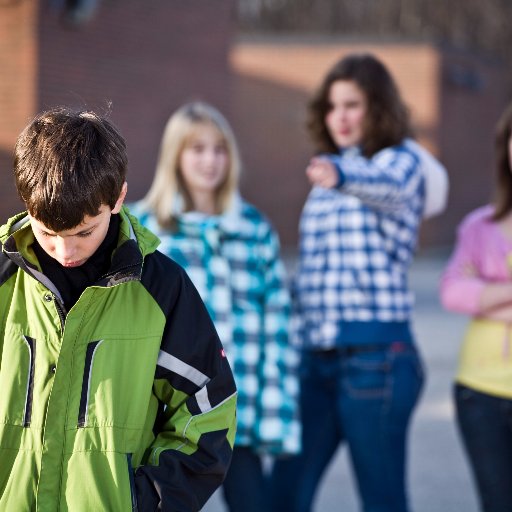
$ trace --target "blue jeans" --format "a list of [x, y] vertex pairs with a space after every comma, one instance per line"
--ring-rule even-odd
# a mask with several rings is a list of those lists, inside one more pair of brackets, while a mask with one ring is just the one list
[[262, 512], [268, 510], [266, 500], [267, 496], [266, 483], [264, 478], [261, 457], [248, 447], [234, 446], [232, 460], [227, 474], [223, 484], [223, 492], [226, 503], [230, 512]]
[[493, 396], [456, 384], [454, 388], [454, 396], [456, 408], [458, 426], [461, 434], [477, 485], [482, 512], [510, 512], [512, 508], [512, 400]]
[[275, 461], [271, 481], [272, 504], [275, 512], [309, 512], [319, 483], [338, 446], [346, 442], [357, 482], [363, 510], [367, 512], [404, 512], [408, 510], [405, 485], [406, 440], [409, 420], [423, 384], [424, 376], [419, 356], [413, 345], [396, 342], [379, 349], [366, 352], [346, 353], [335, 351], [305, 353], [301, 367], [301, 399], [303, 430], [303, 451], [300, 456]]

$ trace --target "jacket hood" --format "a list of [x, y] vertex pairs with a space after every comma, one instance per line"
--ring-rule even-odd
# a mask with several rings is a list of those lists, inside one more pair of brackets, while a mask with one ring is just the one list
[[447, 172], [444, 166], [430, 153], [422, 146], [412, 139], [406, 139], [405, 146], [415, 153], [419, 160], [420, 164], [420, 168], [424, 178], [425, 186], [425, 201], [423, 215], [424, 218], [430, 218], [443, 213], [447, 205], [449, 189], [449, 181]]
[[0, 242], [4, 245], [9, 237], [15, 232], [19, 229], [26, 225], [29, 221], [28, 212], [25, 211], [17, 214], [14, 216], [8, 219], [6, 223], [0, 226]]
[[131, 239], [136, 241], [143, 257], [156, 251], [156, 250], [160, 244], [160, 239], [148, 229], [141, 225], [137, 218], [130, 213], [129, 209], [124, 205], [120, 213], [121, 218], [119, 246], [124, 241]]

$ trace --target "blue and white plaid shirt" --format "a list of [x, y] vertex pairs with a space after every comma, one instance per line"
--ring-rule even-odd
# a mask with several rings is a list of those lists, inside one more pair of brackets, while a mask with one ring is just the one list
[[396, 341], [412, 341], [408, 324], [414, 299], [408, 288], [408, 270], [415, 249], [424, 203], [424, 180], [417, 154], [404, 144], [381, 150], [369, 159], [364, 157], [357, 148], [351, 148], [338, 155], [327, 156], [338, 168], [340, 179], [337, 189], [314, 187], [308, 197], [300, 220], [300, 257], [295, 283], [296, 313], [293, 320], [297, 330], [297, 342], [307, 349], [327, 349], [342, 345], [372, 344]]
[[233, 207], [225, 215], [209, 216], [194, 212], [180, 214], [176, 231], [170, 232], [161, 228], [152, 214], [140, 202], [130, 206], [132, 213], [162, 240], [160, 250], [184, 267], [200, 294], [216, 327], [234, 374], [238, 392], [236, 445], [250, 446], [258, 451], [277, 455], [298, 452], [300, 445], [300, 434], [298, 416], [298, 383], [297, 379], [298, 353], [289, 343], [290, 298], [285, 283], [285, 270], [279, 255], [279, 244], [277, 236], [271, 226], [257, 209], [237, 198]]

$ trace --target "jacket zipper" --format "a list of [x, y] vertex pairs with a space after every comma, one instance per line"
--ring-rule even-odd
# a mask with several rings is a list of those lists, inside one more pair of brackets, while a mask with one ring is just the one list
[[64, 307], [64, 306], [54, 294], [52, 294], [53, 298], [56, 308], [61, 324], [62, 331], [63, 329], [64, 331], [66, 313]]

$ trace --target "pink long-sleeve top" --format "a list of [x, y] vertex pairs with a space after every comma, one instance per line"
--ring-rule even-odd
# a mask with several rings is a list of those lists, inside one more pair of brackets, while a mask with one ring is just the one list
[[511, 330], [509, 324], [481, 317], [480, 297], [486, 284], [493, 282], [504, 282], [512, 280], [512, 241], [506, 237], [499, 224], [491, 220], [493, 206], [484, 206], [470, 213], [459, 226], [456, 246], [441, 278], [440, 287], [440, 296], [442, 304], [447, 310], [466, 314], [472, 317], [471, 321], [466, 332], [460, 354], [456, 381], [480, 391], [512, 399], [512, 377]]

